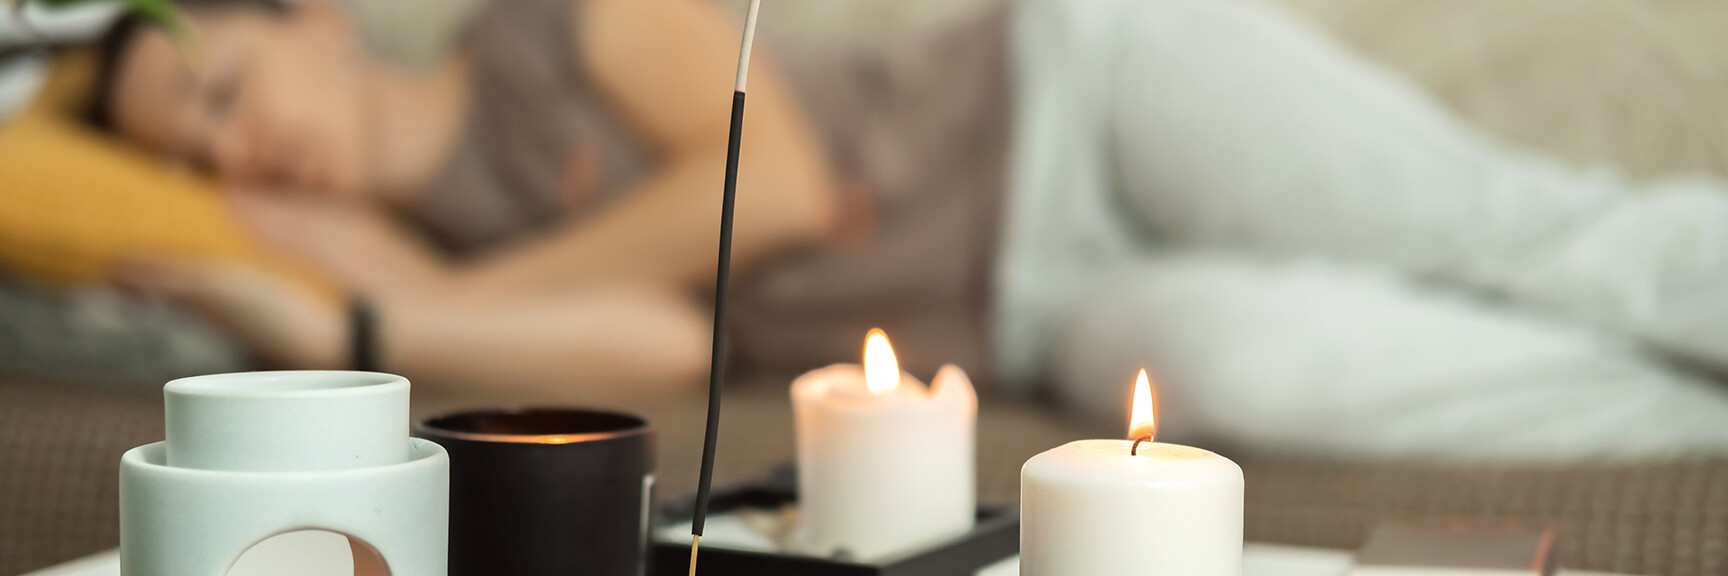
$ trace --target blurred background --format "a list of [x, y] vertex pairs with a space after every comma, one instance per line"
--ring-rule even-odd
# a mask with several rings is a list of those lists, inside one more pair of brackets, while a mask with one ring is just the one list
[[[927, 381], [943, 363], [961, 365], [980, 386], [979, 497], [1013, 503], [1024, 459], [1072, 439], [1123, 436], [1129, 387], [1141, 367], [1158, 382], [1160, 434], [1236, 458], [1247, 472], [1249, 540], [1354, 549], [1380, 520], [1438, 516], [1511, 518], [1558, 526], [1562, 566], [1648, 575], [1728, 574], [1728, 3], [1706, 0], [803, 0], [763, 6], [763, 63], [753, 71], [742, 174], [727, 412], [716, 482], [756, 479], [792, 457], [789, 379], [829, 363], [858, 361], [867, 329], [884, 327], [909, 373]], [[692, 493], [701, 435], [719, 185], [741, 0], [185, 0], [167, 30], [101, 2], [60, 8], [27, 2], [0, 20], [0, 575], [25, 572], [117, 545], [116, 463], [122, 450], [162, 438], [161, 384], [176, 377], [239, 370], [380, 368], [414, 380], [416, 416], [478, 406], [573, 403], [645, 414], [659, 431], [660, 499]]]

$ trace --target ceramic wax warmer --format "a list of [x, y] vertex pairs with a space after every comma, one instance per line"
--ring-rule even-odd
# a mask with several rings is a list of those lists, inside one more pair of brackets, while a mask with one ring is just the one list
[[175, 380], [165, 385], [166, 441], [134, 448], [123, 455], [120, 472], [121, 568], [125, 576], [221, 576], [254, 544], [278, 534], [306, 528], [337, 532], [371, 545], [393, 576], [442, 576], [446, 575], [449, 459], [439, 444], [409, 437], [409, 382], [400, 376], [360, 372], [258, 372], [205, 376]]

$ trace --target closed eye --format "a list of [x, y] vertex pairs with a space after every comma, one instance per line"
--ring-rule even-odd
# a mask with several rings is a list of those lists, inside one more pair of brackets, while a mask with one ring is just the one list
[[208, 84], [204, 93], [205, 109], [210, 118], [217, 120], [225, 120], [232, 111], [240, 93], [240, 83], [237, 79], [235, 74], [224, 74], [214, 79]]

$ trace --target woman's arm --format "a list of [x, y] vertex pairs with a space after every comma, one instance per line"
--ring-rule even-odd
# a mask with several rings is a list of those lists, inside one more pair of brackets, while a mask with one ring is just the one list
[[669, 288], [615, 283], [592, 285], [558, 294], [507, 301], [446, 302], [433, 298], [399, 298], [374, 302], [379, 311], [380, 351], [384, 368], [412, 377], [417, 383], [445, 390], [603, 404], [680, 394], [701, 382], [708, 366], [710, 321], [707, 313], [687, 296]]
[[[628, 279], [683, 287], [707, 284], [713, 274], [732, 87], [739, 37], [732, 24], [708, 2], [697, 0], [588, 0], [579, 16], [576, 49], [583, 64], [632, 125], [654, 144], [659, 162], [653, 171], [592, 218], [462, 271], [460, 283], [471, 292], [537, 292], [584, 284], [599, 279]], [[830, 177], [817, 138], [771, 59], [759, 57], [752, 79], [741, 161], [734, 256], [738, 266], [747, 266], [769, 252], [818, 235], [828, 223]]]
[[[435, 292], [372, 294], [380, 318], [374, 328], [384, 369], [411, 377], [418, 383], [444, 389], [574, 401], [605, 403], [680, 393], [699, 382], [708, 362], [709, 321], [705, 312], [688, 298], [669, 288], [641, 285], [599, 284], [554, 295], [506, 300], [451, 300]], [[270, 274], [226, 261], [158, 258], [134, 260], [116, 270], [115, 279], [122, 287], [189, 305], [245, 341], [249, 349], [270, 366], [299, 369], [343, 369], [351, 367], [348, 320], [339, 302], [318, 299]]]

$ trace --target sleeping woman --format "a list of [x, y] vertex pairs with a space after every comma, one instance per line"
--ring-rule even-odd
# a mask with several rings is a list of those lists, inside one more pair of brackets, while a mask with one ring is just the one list
[[[728, 47], [736, 43], [724, 17], [701, 1], [496, 1], [477, 17], [465, 46], [429, 70], [401, 70], [363, 54], [350, 18], [331, 2], [232, 1], [186, 4], [206, 59], [193, 69], [164, 34], [123, 25], [109, 40], [112, 67], [100, 112], [119, 131], [174, 158], [212, 170], [229, 189], [235, 214], [266, 242], [319, 265], [346, 289], [366, 296], [375, 306], [384, 366], [433, 380], [503, 386], [665, 387], [697, 383], [707, 364], [708, 316], [697, 304], [696, 290], [712, 281], [718, 198], [713, 192], [726, 154]], [[754, 84], [734, 257], [741, 267], [756, 266], [770, 253], [817, 236], [830, 219], [832, 179], [811, 126], [796, 110], [784, 80], [767, 63]], [[306, 299], [246, 270], [193, 262], [142, 261], [121, 270], [121, 282], [186, 301], [230, 328], [271, 365], [338, 368], [348, 363], [347, 319], [340, 309]]]
[[[739, 181], [733, 355], [744, 369], [784, 371], [855, 359], [865, 329], [885, 327], [912, 373], [952, 361], [1004, 389], [1043, 390], [1098, 417], [1118, 419], [1136, 366], [1160, 378], [1161, 435], [1226, 441], [1251, 449], [1400, 457], [1509, 458], [1645, 455], [1728, 449], [1728, 391], [1706, 373], [1728, 368], [1728, 198], [1719, 182], [1630, 183], [1510, 148], [1459, 123], [1430, 100], [1259, 0], [1026, 0], [994, 8], [871, 58], [840, 63], [770, 48], [754, 69]], [[561, 390], [586, 398], [676, 392], [699, 382], [707, 366], [708, 322], [736, 25], [707, 0], [495, 0], [481, 9], [458, 48], [429, 70], [402, 70], [365, 54], [348, 16], [324, 1], [233, 1], [186, 4], [204, 57], [184, 59], [163, 34], [123, 24], [110, 36], [97, 116], [126, 137], [220, 176], [236, 216], [266, 243], [312, 263], [375, 307], [383, 365], [426, 383], [475, 389]], [[342, 368], [351, 332], [345, 312], [246, 269], [218, 263], [143, 258], [116, 274], [125, 285], [186, 303], [229, 329], [271, 366]]]

